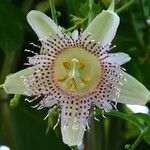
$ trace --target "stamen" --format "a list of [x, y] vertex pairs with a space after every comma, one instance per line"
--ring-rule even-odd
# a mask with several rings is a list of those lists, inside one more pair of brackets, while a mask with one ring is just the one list
[[91, 80], [89, 76], [88, 76], [83, 79], [82, 80], [83, 82], [87, 84], [90, 83]]
[[60, 82], [62, 82], [66, 80], [68, 78], [66, 77], [57, 77], [57, 81]]
[[67, 61], [63, 61], [62, 63], [63, 65], [66, 69], [70, 69], [70, 63]]
[[86, 67], [87, 63], [85, 61], [81, 60], [79, 63], [79, 69], [84, 69]]

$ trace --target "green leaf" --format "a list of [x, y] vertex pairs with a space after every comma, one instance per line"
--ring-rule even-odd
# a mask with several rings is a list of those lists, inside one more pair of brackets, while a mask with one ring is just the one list
[[[71, 1], [71, 3], [69, 0], [70, 5], [72, 3], [73, 6], [73, 3], [76, 7], [78, 3], [79, 7], [78, 8], [80, 9], [75, 9], [79, 11], [75, 12], [77, 11], [73, 12], [73, 10], [70, 10], [71, 17], [72, 17], [71, 21], [75, 21], [73, 22], [77, 24], [79, 21], [83, 20], [83, 18], [85, 18], [90, 14], [92, 14], [92, 18], [93, 20], [95, 16], [100, 13], [101, 9], [100, 3], [97, 3], [97, 4], [93, 2], [95, 1], [91, 0], [90, 1], [89, 3], [89, 0], [87, 0], [83, 3], [80, 2], [79, 4], [76, 0], [75, 2], [72, 0]], [[69, 8], [72, 8], [72, 6], [69, 6]]]
[[111, 111], [113, 112], [109, 112], [108, 115], [121, 118], [130, 122], [140, 130], [142, 130], [142, 127], [140, 123], [133, 115], [134, 114], [127, 114], [122, 112], [116, 111]]
[[[141, 125], [139, 121], [132, 115], [134, 114], [127, 114], [122, 112], [116, 111], [112, 111], [105, 114], [109, 116], [117, 117], [121, 118], [127, 121], [129, 121], [136, 127], [137, 127], [138, 130], [142, 131], [143, 130]], [[98, 115], [102, 114], [102, 112], [98, 110], [97, 109], [97, 114], [100, 114]]]
[[6, 2], [1, 2], [0, 5], [0, 39], [0, 46], [2, 50], [6, 53], [8, 53], [12, 51], [19, 50], [20, 50], [23, 43], [23, 33], [24, 21], [25, 17], [22, 11], [20, 10], [16, 7], [10, 3]]
[[89, 1], [87, 0], [86, 2], [82, 4], [82, 2], [80, 7], [79, 10], [81, 13], [83, 17], [84, 15], [84, 17], [88, 15], [89, 11]]
[[85, 3], [81, 4], [81, 6], [79, 10], [80, 11], [82, 16], [85, 17], [91, 12], [94, 14], [94, 17], [98, 14], [100, 13], [101, 9], [99, 2], [98, 4], [94, 3], [94, 2], [95, 1], [91, 0], [93, 1], [93, 4], [92, 2], [90, 3], [89, 4], [89, 0], [87, 0]]
[[[139, 113], [133, 114], [128, 114], [121, 112], [116, 111], [112, 111], [107, 113], [106, 114], [106, 115], [111, 116], [118, 117], [130, 122], [131, 123], [135, 126], [137, 127], [137, 128], [140, 132], [141, 133], [145, 132], [144, 133], [144, 139], [150, 146], [150, 115], [148, 114]], [[101, 114], [101, 113], [98, 109], [97, 114]]]

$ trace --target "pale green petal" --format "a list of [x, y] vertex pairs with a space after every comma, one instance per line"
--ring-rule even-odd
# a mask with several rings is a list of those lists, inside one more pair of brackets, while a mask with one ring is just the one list
[[47, 37], [50, 35], [48, 34], [53, 34], [60, 33], [60, 29], [59, 28], [52, 19], [47, 16], [43, 13], [39, 11], [33, 10], [29, 12], [27, 16], [27, 20], [30, 25], [34, 31], [35, 31], [39, 38], [44, 38], [45, 36]]
[[24, 78], [24, 77], [28, 77], [32, 75], [33, 74], [33, 70], [31, 68], [27, 68], [27, 69], [22, 70], [16, 73], [8, 75], [6, 78], [5, 83], [4, 82], [3, 87], [6, 93], [10, 94], [14, 94], [29, 95], [25, 92], [27, 92], [27, 89], [23, 82]]
[[69, 125], [66, 127], [64, 127], [64, 122], [63, 124], [64, 120], [63, 119], [65, 118], [64, 115], [60, 118], [62, 119], [61, 126], [61, 130], [62, 134], [63, 142], [69, 146], [73, 146], [78, 145], [82, 143], [83, 137], [85, 130], [84, 131], [85, 125], [85, 124], [83, 125], [80, 123], [76, 125], [77, 127], [77, 129], [74, 128], [76, 128], [74, 124], [74, 120], [75, 116], [73, 115], [75, 115], [74, 113], [71, 117], [71, 119]]
[[106, 60], [106, 61], [114, 63], [121, 65], [122, 65], [131, 60], [131, 58], [128, 54], [121, 52], [117, 53], [111, 53], [107, 54], [110, 56], [104, 60]]
[[102, 45], [110, 44], [114, 37], [116, 33], [119, 23], [120, 20], [118, 15], [114, 12], [109, 10], [103, 10], [99, 15], [95, 17], [95, 18], [89, 25], [86, 29], [83, 34], [83, 38], [87, 33], [91, 33], [92, 39], [98, 42]]
[[128, 104], [141, 105], [145, 105], [148, 101], [149, 99], [150, 101], [150, 91], [147, 89], [146, 88], [143, 84], [128, 74], [123, 71], [120, 70], [121, 74], [128, 80], [122, 84], [124, 85], [122, 86], [120, 86], [121, 93], [119, 98], [117, 100], [118, 102]]
[[[87, 123], [85, 112], [88, 114], [90, 102], [86, 102], [86, 104], [80, 103], [80, 99], [78, 104], [77, 105], [75, 101], [70, 111], [71, 100], [70, 99], [69, 104], [64, 104], [63, 102], [63, 106], [61, 112], [61, 126], [62, 138], [64, 143], [70, 146], [78, 145], [82, 143], [83, 137]], [[66, 112], [71, 112], [70, 120], [68, 124], [68, 126], [65, 126], [66, 121], [68, 121], [68, 116], [66, 116]], [[79, 115], [79, 112], [77, 116], [75, 115], [76, 111], [76, 108], [78, 108], [81, 115]], [[86, 108], [83, 107], [86, 106]], [[81, 110], [80, 108], [81, 106]], [[79, 118], [79, 122], [78, 120]]]

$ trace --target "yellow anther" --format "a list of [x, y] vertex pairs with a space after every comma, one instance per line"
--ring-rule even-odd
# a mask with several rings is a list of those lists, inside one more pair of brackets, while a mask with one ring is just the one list
[[84, 69], [87, 64], [85, 61], [81, 60], [79, 63], [79, 69]]
[[90, 83], [91, 80], [89, 76], [88, 76], [83, 79], [82, 80], [83, 82], [87, 84]]
[[57, 77], [56, 79], [58, 82], [62, 82], [66, 80], [68, 78], [66, 77]]
[[70, 68], [70, 63], [67, 61], [63, 61], [62, 63], [65, 68], [68, 69]]

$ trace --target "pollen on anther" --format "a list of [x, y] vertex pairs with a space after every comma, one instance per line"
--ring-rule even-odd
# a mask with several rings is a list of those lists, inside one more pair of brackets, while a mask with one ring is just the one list
[[83, 82], [87, 84], [90, 83], [91, 80], [89, 76], [88, 76], [83, 79], [82, 80]]
[[62, 63], [65, 68], [68, 69], [70, 68], [70, 63], [67, 61], [63, 61]]
[[87, 63], [85, 61], [81, 60], [79, 63], [79, 69], [84, 69], [86, 67]]
[[58, 77], [55, 79], [59, 82], [62, 82], [66, 80], [66, 77], [60, 77], [62, 76]]

